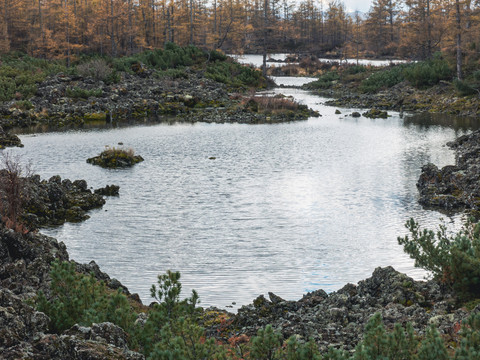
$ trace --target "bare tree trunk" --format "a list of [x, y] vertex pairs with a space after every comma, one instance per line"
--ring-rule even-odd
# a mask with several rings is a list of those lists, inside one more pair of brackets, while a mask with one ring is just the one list
[[69, 67], [70, 65], [70, 32], [69, 23], [68, 4], [68, 0], [65, 0], [65, 32], [67, 48], [66, 55], [66, 66]]
[[3, 3], [3, 22], [2, 35], [3, 39], [4, 40], [0, 41], [1, 48], [4, 52], [8, 52], [10, 49], [10, 41], [8, 31], [9, 14], [8, 10], [10, 5], [8, 0], [4, 0]]
[[153, 43], [153, 47], [155, 47], [157, 46], [156, 25], [156, 7], [155, 0], [152, 0], [151, 3], [152, 21], [152, 31]]
[[456, 0], [456, 28], [457, 32], [456, 39], [456, 58], [457, 76], [458, 80], [462, 80], [463, 75], [462, 74], [462, 53], [461, 32], [461, 20], [460, 7], [459, 0]]
[[128, 42], [129, 54], [132, 54], [133, 52], [133, 27], [132, 10], [133, 12], [132, 4], [132, 0], [128, 0], [128, 24], [129, 28], [128, 33], [129, 33], [128, 38]]
[[213, 34], [216, 34], [217, 32], [217, 0], [214, 0], [213, 6], [214, 18], [213, 30]]
[[427, 52], [426, 57], [429, 58], [431, 57], [432, 53], [432, 48], [431, 29], [430, 9], [430, 0], [427, 0], [426, 18], [427, 24]]
[[[45, 32], [43, 26], [43, 14], [41, 4], [41, 0], [38, 0], [38, 4], [39, 24], [39, 28], [41, 35], [41, 40], [42, 52], [45, 51], [46, 47], [46, 39]], [[41, 54], [45, 57], [46, 55], [45, 53]]]
[[193, 39], [194, 21], [194, 5], [193, 0], [191, 0], [189, 1], [190, 7], [190, 30], [190, 36], [189, 43], [192, 44], [193, 44]]
[[170, 40], [171, 42], [175, 42], [175, 32], [174, 28], [175, 24], [174, 11], [174, 7], [173, 3], [169, 6], [171, 6], [171, 10], [170, 14], [171, 18], [170, 33]]
[[390, 40], [393, 44], [394, 38], [394, 12], [392, 0], [390, 0], [389, 3], [389, 16], [390, 34]]
[[166, 17], [167, 18], [166, 25], [167, 29], [166, 30], [165, 43], [166, 43], [172, 40], [170, 39], [171, 35], [171, 28], [170, 11], [170, 7], [169, 5], [167, 6]]
[[262, 73], [265, 78], [267, 74], [266, 60], [267, 58], [267, 44], [268, 24], [268, 0], [264, 0], [264, 8], [263, 37], [263, 58]]
[[111, 50], [111, 54], [114, 58], [116, 56], [117, 50], [116, 52], [115, 32], [114, 12], [114, 0], [110, 0], [110, 14], [111, 22], [110, 20], [111, 29], [110, 34]]

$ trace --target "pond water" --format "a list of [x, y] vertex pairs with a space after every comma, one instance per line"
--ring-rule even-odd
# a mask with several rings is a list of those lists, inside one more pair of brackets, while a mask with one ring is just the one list
[[[249, 54], [243, 55], [229, 55], [234, 57], [239, 63], [252, 65], [256, 67], [261, 67], [263, 63], [263, 55]], [[384, 60], [362, 59], [358, 59], [358, 64], [366, 66], [366, 65], [377, 66], [387, 66], [393, 64], [405, 63], [408, 61], [402, 60]], [[283, 61], [287, 58], [288, 54], [268, 54], [267, 57], [267, 66], [276, 67], [285, 66], [286, 64], [278, 61]], [[327, 63], [330, 62], [339, 62], [353, 64], [357, 64], [357, 59], [337, 59], [319, 58], [319, 61]], [[269, 59], [276, 60], [276, 61], [268, 61]]]
[[[45, 178], [58, 174], [63, 178], [84, 179], [94, 188], [112, 184], [120, 184], [120, 196], [108, 199], [104, 208], [90, 212], [91, 218], [85, 222], [42, 231], [65, 243], [72, 258], [81, 262], [97, 261], [103, 271], [118, 279], [147, 303], [151, 301], [148, 290], [158, 276], [168, 269], [180, 271], [186, 296], [193, 287], [199, 292], [203, 306], [238, 306], [249, 303], [257, 296], [271, 291], [287, 299], [298, 299], [306, 292], [321, 288], [332, 291], [370, 276], [375, 267], [389, 265], [416, 278], [426, 275], [414, 266], [397, 243], [397, 236], [405, 234], [404, 223], [410, 216], [433, 228], [443, 214], [423, 209], [417, 203], [416, 182], [423, 164], [430, 162], [443, 166], [454, 162], [453, 152], [443, 145], [447, 142], [470, 131], [472, 124], [445, 126], [431, 118], [401, 118], [395, 113], [387, 119], [354, 118], [348, 115], [356, 109], [341, 109], [342, 114], [323, 104], [326, 99], [295, 89], [275, 89], [273, 93], [283, 93], [318, 110], [323, 116], [299, 122], [270, 125], [209, 124], [163, 124], [104, 129], [21, 135], [25, 148], [12, 150], [31, 162], [35, 171]], [[101, 152], [106, 145], [115, 146], [120, 142], [133, 149], [146, 160], [130, 169], [107, 170], [86, 163], [86, 159]], [[454, 227], [460, 221], [458, 217], [447, 218], [447, 223]]]

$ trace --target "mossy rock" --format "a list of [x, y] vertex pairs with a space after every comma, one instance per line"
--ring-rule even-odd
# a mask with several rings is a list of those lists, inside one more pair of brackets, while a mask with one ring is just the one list
[[108, 149], [104, 151], [99, 155], [88, 159], [86, 161], [91, 164], [100, 166], [104, 168], [121, 168], [130, 167], [145, 160], [140, 155], [134, 155], [132, 150], [117, 149], [113, 148], [114, 149]]
[[107, 114], [103, 112], [99, 112], [101, 113], [87, 113], [84, 115], [84, 119], [86, 122], [105, 121], [107, 120]]
[[96, 194], [106, 196], [119, 196], [119, 188], [121, 188], [117, 185], [106, 185], [105, 187], [97, 189], [93, 192]]
[[374, 108], [362, 114], [363, 116], [368, 118], [372, 118], [376, 119], [377, 118], [381, 118], [385, 119], [388, 117], [388, 113], [385, 111], [379, 110]]

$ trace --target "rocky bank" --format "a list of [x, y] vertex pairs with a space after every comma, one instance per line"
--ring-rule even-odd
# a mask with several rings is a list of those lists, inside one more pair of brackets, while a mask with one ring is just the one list
[[480, 130], [471, 134], [462, 136], [446, 145], [455, 150], [455, 165], [444, 166], [441, 170], [435, 165], [431, 163], [427, 164], [422, 167], [422, 172], [417, 184], [420, 194], [419, 202], [424, 206], [451, 211], [459, 211], [465, 209], [473, 210], [476, 215], [480, 209]]
[[[411, 322], [417, 334], [422, 335], [429, 324], [434, 324], [446, 340], [456, 341], [461, 322], [470, 312], [464, 308], [458, 308], [452, 295], [435, 282], [416, 281], [388, 267], [376, 269], [371, 277], [356, 284], [348, 284], [338, 291], [328, 294], [321, 289], [307, 294], [297, 301], [285, 301], [271, 292], [268, 299], [260, 295], [252, 304], [241, 307], [236, 315], [210, 308], [204, 311], [205, 317], [222, 315], [226, 321], [210, 321], [205, 324], [208, 335], [223, 339], [244, 334], [248, 336], [255, 335], [258, 329], [270, 324], [286, 338], [294, 334], [303, 339], [313, 338], [322, 351], [331, 346], [352, 350], [362, 337], [365, 325], [371, 316], [377, 312], [381, 313], [387, 328], [392, 328], [394, 323]], [[2, 228], [0, 234], [0, 352], [3, 359], [142, 359], [142, 355], [128, 349], [125, 331], [110, 323], [94, 324], [90, 327], [75, 326], [61, 334], [48, 333], [48, 319], [46, 315], [35, 310], [27, 302], [33, 298], [39, 289], [48, 294], [49, 274], [49, 264], [55, 259], [68, 261], [69, 257], [64, 244], [46, 236], [30, 233], [24, 235]], [[122, 288], [132, 301], [138, 301], [138, 296], [132, 295], [116, 280], [101, 272], [95, 262], [85, 265], [77, 264], [77, 271], [84, 273], [93, 272], [98, 279], [104, 281], [112, 288]], [[473, 310], [480, 311], [480, 306]]]
[[[63, 179], [59, 176], [54, 176], [47, 180], [42, 180], [39, 175], [34, 175], [21, 180], [25, 187], [23, 209], [21, 217], [23, 221], [30, 230], [32, 230], [47, 226], [55, 226], [60, 225], [66, 222], [78, 222], [83, 221], [89, 218], [88, 211], [93, 209], [102, 207], [105, 203], [105, 196], [118, 195], [119, 187], [114, 185], [107, 185], [106, 187], [93, 190], [89, 189], [86, 180], [78, 180], [72, 181], [68, 179]], [[0, 170], [0, 178], [2, 174], [5, 170]]]
[[[90, 124], [100, 124], [121, 122], [146, 121], [214, 122], [219, 123], [231, 122], [251, 124], [281, 122], [306, 119], [319, 114], [307, 109], [301, 108], [297, 111], [285, 113], [272, 113], [256, 112], [246, 106], [245, 95], [240, 93], [241, 89], [235, 89], [205, 77], [202, 71], [196, 71], [186, 68], [184, 72], [185, 77], [173, 78], [156, 76], [153, 71], [145, 69], [137, 73], [121, 73], [119, 83], [109, 84], [92, 77], [84, 77], [77, 75], [58, 74], [50, 77], [38, 85], [37, 94], [29, 99], [31, 105], [28, 109], [17, 106], [16, 100], [0, 104], [0, 125], [6, 130], [14, 128], [31, 128], [46, 127], [50, 129], [59, 129], [84, 126]], [[5, 146], [10, 144], [5, 140]]]
[[359, 93], [355, 88], [343, 87], [321, 91], [320, 93], [325, 96], [333, 97], [333, 99], [326, 102], [326, 104], [334, 106], [365, 108], [373, 108], [383, 110], [392, 110], [402, 112], [422, 112], [426, 111], [461, 116], [475, 117], [480, 115], [480, 96], [475, 96], [463, 97], [457, 95], [452, 83], [442, 81], [439, 84], [425, 90], [421, 90], [416, 88], [405, 81], [392, 87], [374, 94]]
[[[127, 346], [127, 335], [121, 328], [110, 323], [95, 324], [89, 327], [74, 326], [63, 334], [52, 334], [48, 332], [48, 317], [43, 313], [37, 311], [27, 303], [33, 299], [39, 290], [49, 293], [49, 278], [50, 264], [55, 258], [67, 262], [69, 258], [64, 244], [52, 238], [32, 233], [21, 235], [3, 227], [0, 232], [0, 358], [7, 359], [144, 359], [143, 355], [129, 350]], [[97, 278], [103, 280], [112, 288], [122, 287], [127, 295], [128, 292], [118, 281], [101, 272], [95, 262], [85, 265], [77, 264], [77, 271], [87, 274], [93, 272]]]

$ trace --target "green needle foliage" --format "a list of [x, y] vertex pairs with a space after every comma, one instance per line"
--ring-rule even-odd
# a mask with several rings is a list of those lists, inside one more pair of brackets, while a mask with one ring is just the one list
[[415, 267], [421, 267], [432, 272], [435, 279], [440, 281], [457, 291], [461, 297], [466, 299], [480, 295], [480, 224], [475, 224], [471, 221], [467, 221], [459, 232], [453, 235], [448, 235], [445, 225], [440, 225], [439, 230], [435, 232], [431, 230], [421, 229], [418, 223], [411, 219], [405, 225], [411, 234], [411, 237], [407, 236], [398, 238], [399, 244], [403, 246], [406, 253], [415, 260]]
[[193, 289], [192, 296], [180, 301], [181, 286], [179, 272], [167, 271], [166, 275], [158, 275], [158, 286], [152, 285], [151, 294], [157, 301], [150, 312], [149, 317], [144, 326], [139, 333], [138, 337], [144, 353], [150, 359], [166, 360], [170, 359], [183, 360], [193, 360], [222, 358], [223, 349], [215, 344], [215, 339], [205, 339], [205, 330], [198, 325], [199, 310], [196, 306], [199, 299], [197, 292]]
[[444, 343], [437, 330], [432, 326], [427, 329], [425, 338], [422, 342], [418, 351], [417, 360], [446, 360], [450, 359]]
[[94, 322], [98, 323], [108, 321], [120, 326], [127, 332], [132, 330], [136, 315], [131, 308], [125, 295], [119, 290], [115, 292], [108, 292], [104, 283], [97, 281], [93, 274], [87, 276], [76, 272], [74, 262], [60, 262], [56, 260], [52, 264], [50, 275], [52, 280], [51, 286], [52, 300], [48, 300], [43, 293], [39, 293], [36, 304], [38, 310], [43, 312], [50, 317], [50, 330], [56, 333], [60, 333], [76, 324], [89, 326]]
[[[215, 339], [206, 337], [204, 328], [199, 325], [202, 312], [198, 307], [198, 294], [193, 290], [190, 297], [180, 300], [181, 290], [180, 273], [169, 271], [163, 275], [159, 275], [157, 285], [152, 286], [151, 293], [157, 302], [149, 309], [147, 321], [137, 321], [137, 315], [122, 293], [109, 290], [92, 275], [85, 275], [75, 272], [75, 263], [54, 261], [50, 275], [52, 280], [49, 299], [40, 292], [36, 304], [38, 310], [46, 313], [50, 318], [50, 330], [59, 334], [75, 324], [89, 326], [93, 323], [109, 321], [123, 328], [128, 333], [129, 347], [145, 354], [146, 359], [158, 360], [324, 360], [480, 360], [480, 313], [473, 314], [464, 323], [460, 334], [460, 342], [455, 352], [448, 352], [443, 339], [433, 326], [427, 329], [425, 336], [421, 339], [415, 334], [411, 323], [404, 326], [396, 323], [391, 331], [386, 330], [380, 314], [375, 314], [367, 323], [363, 340], [359, 342], [353, 354], [337, 349], [331, 349], [321, 357], [317, 346], [313, 341], [303, 342], [293, 335], [285, 342], [281, 333], [275, 331], [271, 324], [260, 330], [243, 349], [240, 357], [227, 344], [218, 344]], [[416, 237], [430, 236], [428, 232], [418, 231]], [[475, 235], [475, 231], [467, 234]], [[428, 248], [435, 249], [435, 245]]]
[[252, 358], [260, 360], [270, 360], [279, 359], [276, 355], [282, 343], [282, 336], [278, 333], [274, 332], [273, 328], [270, 324], [264, 329], [259, 329], [256, 337], [252, 338], [252, 343], [251, 354]]
[[455, 354], [455, 360], [467, 360], [480, 359], [480, 313], [475, 313], [470, 316], [464, 323], [461, 333], [462, 337], [461, 343]]
[[407, 324], [405, 330], [400, 324], [396, 324], [392, 332], [387, 333], [383, 325], [381, 315], [377, 312], [369, 321], [366, 326], [364, 340], [358, 345], [354, 356], [354, 360], [368, 360], [372, 359], [393, 360], [403, 360], [412, 359], [418, 343], [414, 335], [412, 324]]

